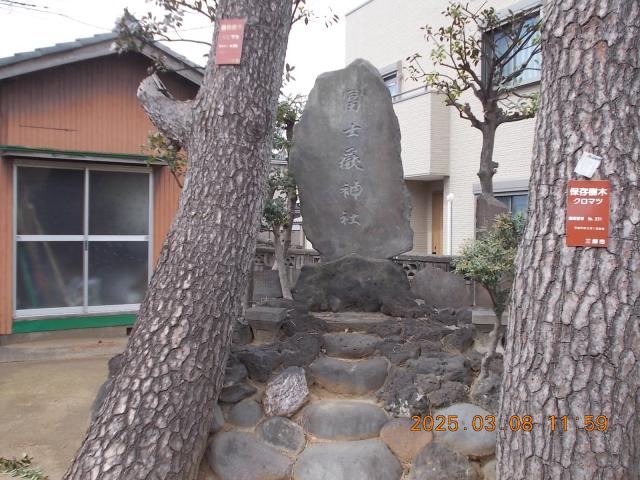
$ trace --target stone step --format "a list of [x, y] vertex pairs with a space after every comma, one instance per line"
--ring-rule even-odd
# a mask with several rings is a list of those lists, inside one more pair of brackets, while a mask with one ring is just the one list
[[381, 313], [369, 312], [341, 312], [337, 313], [329, 312], [312, 313], [313, 316], [326, 322], [327, 328], [329, 332], [343, 332], [346, 330], [352, 331], [371, 332], [378, 328], [383, 327], [387, 324], [394, 322], [393, 318]]
[[371, 356], [375, 351], [376, 347], [382, 340], [379, 336], [375, 335], [355, 333], [331, 333], [323, 335], [323, 338], [326, 354], [332, 357], [339, 357], [344, 358], [357, 359]]
[[300, 455], [294, 467], [293, 474], [293, 480], [400, 480], [402, 473], [402, 466], [381, 440], [361, 440], [311, 445]]
[[283, 480], [289, 479], [293, 462], [289, 457], [256, 438], [253, 434], [242, 432], [221, 432], [214, 436], [207, 449], [206, 458], [210, 467], [221, 480], [258, 479]]
[[329, 392], [354, 395], [363, 395], [377, 390], [384, 385], [388, 373], [389, 363], [385, 357], [376, 357], [365, 360], [345, 360], [328, 357], [319, 357], [309, 366], [312, 377], [318, 384]]
[[388, 421], [387, 415], [381, 408], [369, 403], [356, 401], [334, 400], [326, 400], [312, 403], [303, 409], [298, 420], [306, 432], [322, 439], [337, 440], [357, 440], [377, 437], [381, 429]]

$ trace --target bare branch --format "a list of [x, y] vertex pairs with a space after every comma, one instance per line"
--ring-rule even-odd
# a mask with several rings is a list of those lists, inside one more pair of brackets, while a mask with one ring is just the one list
[[179, 101], [173, 98], [157, 76], [154, 74], [145, 78], [141, 83], [137, 92], [137, 96], [147, 114], [153, 123], [160, 132], [172, 141], [183, 147], [190, 130], [191, 118], [191, 101]]

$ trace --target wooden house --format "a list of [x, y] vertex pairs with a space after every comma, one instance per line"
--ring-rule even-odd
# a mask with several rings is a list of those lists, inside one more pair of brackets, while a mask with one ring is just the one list
[[112, 47], [116, 34], [108, 33], [0, 59], [0, 334], [79, 328], [129, 325], [133, 323], [153, 267], [177, 206], [179, 188], [165, 165], [148, 165], [142, 146], [154, 129], [137, 100], [136, 89], [158, 56], [176, 72], [162, 75], [162, 80], [177, 99], [194, 99], [202, 78], [202, 69], [162, 45], [145, 47], [140, 53], [116, 54]]

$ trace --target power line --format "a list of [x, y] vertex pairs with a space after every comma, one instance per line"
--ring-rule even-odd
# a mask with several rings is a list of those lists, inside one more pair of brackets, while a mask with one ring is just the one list
[[10, 10], [17, 8], [23, 10], [53, 15], [65, 18], [72, 21], [105, 31], [111, 31], [112, 29], [92, 24], [73, 17], [66, 14], [49, 10], [47, 6], [41, 6], [10, 0], [0, 0], [0, 8], [3, 7]]

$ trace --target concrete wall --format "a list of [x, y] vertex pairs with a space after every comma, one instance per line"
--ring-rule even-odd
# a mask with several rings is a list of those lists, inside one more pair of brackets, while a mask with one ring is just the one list
[[[414, 89], [425, 87], [409, 78], [407, 57], [415, 53], [423, 55], [421, 62], [426, 71], [433, 70], [429, 58], [429, 50], [422, 27], [428, 24], [436, 28], [444, 23], [442, 12], [448, 4], [448, 0], [370, 0], [346, 16], [346, 63], [358, 58], [365, 58], [381, 69], [400, 62], [398, 89], [401, 95], [396, 98], [395, 108], [401, 127], [404, 171], [406, 180], [423, 180], [424, 188], [414, 182], [408, 182], [414, 205], [412, 224], [415, 228], [414, 254], [430, 253], [429, 232], [424, 230], [428, 212], [427, 229], [430, 229], [431, 206], [426, 193], [430, 187], [427, 182], [444, 176], [444, 196], [453, 192], [452, 250], [455, 255], [465, 240], [474, 237], [474, 202], [473, 185], [479, 183], [476, 173], [478, 169], [481, 144], [481, 135], [451, 107], [446, 107], [439, 97], [431, 93], [407, 100], [403, 99], [420, 92]], [[500, 164], [495, 182], [529, 179], [535, 120], [527, 120], [501, 126], [497, 133], [494, 160]], [[531, 0], [488, 0], [487, 4], [499, 11], [531, 6]], [[445, 245], [446, 245], [447, 203], [445, 199], [443, 210]], [[469, 95], [465, 99], [481, 115], [473, 96]], [[475, 8], [485, 4], [485, 0], [471, 0], [470, 5]]]

